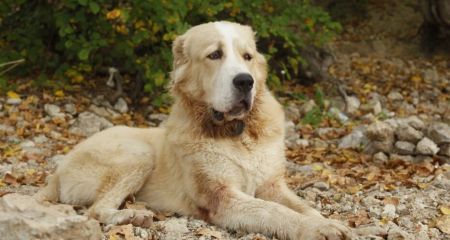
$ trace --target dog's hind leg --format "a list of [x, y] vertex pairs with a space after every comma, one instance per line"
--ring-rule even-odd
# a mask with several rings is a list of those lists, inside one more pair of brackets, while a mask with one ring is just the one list
[[33, 197], [37, 200], [40, 201], [44, 201], [57, 202], [59, 199], [59, 179], [57, 175], [55, 174], [56, 175], [51, 175], [47, 177], [47, 185], [43, 188], [38, 191]]
[[127, 197], [137, 192], [142, 187], [151, 171], [151, 167], [147, 164], [133, 165], [130, 170], [130, 166], [125, 167], [118, 171], [111, 170], [104, 178], [104, 182], [94, 203], [88, 210], [88, 215], [97, 219], [101, 222], [107, 224], [126, 224], [130, 223], [136, 226], [148, 227], [152, 223], [153, 213], [148, 210], [127, 209], [117, 210]]

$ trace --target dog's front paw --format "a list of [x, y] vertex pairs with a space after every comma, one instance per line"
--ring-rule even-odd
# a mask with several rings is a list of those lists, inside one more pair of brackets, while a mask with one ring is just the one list
[[312, 217], [314, 218], [305, 219], [302, 229], [299, 229], [298, 240], [348, 240], [352, 239], [353, 234], [351, 229], [343, 225], [339, 222], [335, 220], [325, 219], [326, 218]]
[[153, 220], [153, 212], [148, 210], [125, 209], [121, 210], [120, 210], [114, 214], [112, 221], [113, 224], [117, 224], [119, 225], [126, 224], [130, 224], [130, 223], [135, 226], [147, 228], [148, 227], [152, 224]]

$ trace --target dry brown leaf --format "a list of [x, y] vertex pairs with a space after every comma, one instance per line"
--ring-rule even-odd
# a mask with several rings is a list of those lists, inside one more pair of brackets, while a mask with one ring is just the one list
[[445, 233], [450, 234], [450, 215], [444, 215], [436, 219], [436, 227], [441, 230], [441, 231]]
[[384, 205], [391, 204], [395, 206], [397, 206], [399, 204], [400, 200], [399, 198], [395, 197], [387, 197], [384, 199], [383, 200]]
[[121, 239], [130, 240], [134, 240], [138, 239], [138, 238], [134, 236], [133, 228], [131, 224], [129, 224], [125, 225], [113, 226], [108, 232], [108, 233], [110, 240], [117, 240]]
[[8, 183], [6, 184], [14, 185], [14, 186], [19, 184], [18, 181], [18, 179], [10, 173], [6, 173], [4, 177], [3, 182]]
[[370, 219], [366, 211], [367, 210], [360, 209], [362, 210], [358, 210], [355, 214], [353, 214], [347, 217], [347, 219], [349, 223], [352, 227], [356, 227], [370, 223]]
[[222, 233], [218, 231], [212, 230], [208, 228], [200, 228], [196, 230], [196, 235], [204, 236], [208, 236], [213, 237], [217, 239], [222, 239]]
[[440, 210], [442, 213], [442, 214], [446, 215], [450, 215], [450, 206], [442, 206], [441, 205]]

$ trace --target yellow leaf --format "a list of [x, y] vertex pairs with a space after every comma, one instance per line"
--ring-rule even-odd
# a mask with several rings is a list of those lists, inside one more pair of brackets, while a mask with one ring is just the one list
[[20, 96], [16, 93], [13, 91], [8, 91], [7, 94], [8, 97], [11, 98], [16, 99], [20, 99]]
[[121, 16], [121, 10], [117, 9], [115, 9], [111, 11], [106, 14], [106, 18], [109, 20], [115, 19]]
[[450, 215], [450, 207], [446, 206], [442, 206], [441, 205], [440, 210], [444, 215]]
[[430, 185], [427, 183], [419, 183], [417, 184], [420, 189], [424, 189], [428, 187]]
[[0, 179], [0, 188], [6, 186], [6, 185], [3, 181], [3, 179]]
[[66, 153], [68, 153], [70, 151], [70, 147], [66, 146], [63, 148], [63, 152]]
[[36, 173], [36, 170], [34, 169], [27, 169], [25, 174], [28, 175], [32, 175]]
[[411, 81], [417, 83], [421, 82], [422, 80], [422, 79], [419, 75], [415, 75], [411, 77]]
[[439, 217], [436, 221], [436, 227], [440, 229], [441, 231], [445, 233], [450, 234], [450, 215], [446, 215]]
[[323, 170], [323, 166], [316, 164], [312, 166], [312, 169], [315, 171], [319, 171]]
[[57, 97], [64, 97], [65, 95], [63, 90], [58, 90], [56, 91], [55, 91], [54, 95]]

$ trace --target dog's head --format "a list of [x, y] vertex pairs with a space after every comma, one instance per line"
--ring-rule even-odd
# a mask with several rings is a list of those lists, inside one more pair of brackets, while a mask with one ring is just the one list
[[250, 27], [228, 22], [212, 22], [193, 27], [181, 36], [177, 37], [173, 44], [173, 52], [172, 93], [177, 97], [184, 97], [203, 104], [208, 107], [214, 121], [218, 123], [244, 119], [252, 109], [257, 92], [264, 88], [266, 76], [266, 63], [264, 57], [257, 51], [254, 37], [254, 33]]

